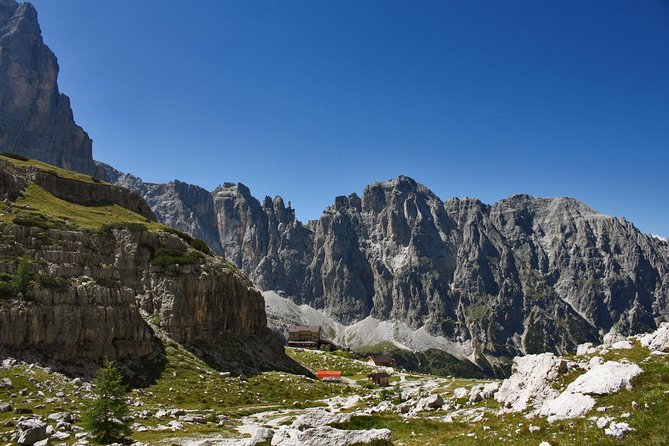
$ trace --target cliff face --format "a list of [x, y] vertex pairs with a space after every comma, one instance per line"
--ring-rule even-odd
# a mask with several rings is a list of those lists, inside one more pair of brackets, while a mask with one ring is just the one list
[[[382, 320], [397, 320], [467, 347], [481, 367], [499, 371], [508, 367], [508, 360], [518, 354], [552, 351], [562, 353], [574, 349], [579, 342], [598, 341], [603, 333], [614, 330], [629, 334], [656, 328], [658, 322], [669, 318], [669, 244], [641, 233], [629, 221], [599, 214], [578, 201], [567, 198], [542, 199], [519, 194], [489, 206], [474, 199], [451, 199], [444, 202], [425, 187], [406, 177], [369, 185], [361, 198], [355, 194], [337, 197], [334, 204], [326, 209], [320, 219], [302, 225], [280, 197], [257, 201], [245, 185], [225, 183], [212, 193], [221, 250], [261, 289], [281, 290], [295, 302], [323, 310], [337, 321], [349, 325], [370, 316]], [[151, 206], [160, 215], [161, 206]]]
[[[285, 355], [280, 340], [267, 329], [263, 298], [237, 269], [189, 237], [164, 228], [145, 216], [124, 211], [135, 206], [136, 193], [120, 187], [59, 177], [59, 171], [43, 171], [40, 166], [24, 166], [22, 161], [0, 159], [0, 184], [12, 185], [2, 192], [21, 189], [21, 193], [3, 203], [0, 220], [0, 258], [8, 259], [0, 263], [0, 347], [14, 351], [26, 351], [69, 364], [94, 362], [106, 357], [118, 360], [139, 371], [154, 370], [159, 366], [162, 354], [161, 342], [147, 321], [151, 322], [170, 338], [194, 350], [220, 369], [249, 373], [265, 370], [304, 371]], [[84, 197], [96, 194], [106, 187], [111, 202], [92, 205], [68, 201], [70, 209], [65, 219], [54, 212], [62, 197], [75, 189]], [[89, 214], [111, 212], [100, 219], [113, 224], [91, 227]], [[112, 220], [118, 215], [127, 219], [128, 214], [136, 220], [124, 221]], [[76, 189], [62, 188], [68, 182], [79, 183]], [[52, 181], [38, 182], [41, 177], [49, 177]]]
[[28, 3], [17, 3], [13, 0], [0, 0], [0, 151], [15, 153], [68, 169], [92, 175], [96, 175], [96, 167], [92, 158], [92, 143], [90, 138], [74, 121], [69, 98], [58, 91], [57, 78], [59, 69], [56, 57], [44, 43], [34, 7]]

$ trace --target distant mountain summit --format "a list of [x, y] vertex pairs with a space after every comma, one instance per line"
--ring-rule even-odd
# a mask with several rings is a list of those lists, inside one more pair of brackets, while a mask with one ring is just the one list
[[[365, 323], [362, 327], [378, 326], [378, 321], [393, 321], [404, 338], [420, 338], [421, 342], [403, 342], [403, 346], [420, 349], [426, 334], [442, 340], [437, 343], [491, 372], [504, 373], [514, 355], [547, 351], [563, 353], [574, 349], [579, 342], [598, 341], [605, 332], [637, 333], [655, 328], [660, 321], [669, 320], [669, 243], [639, 232], [628, 220], [602, 215], [574, 198], [540, 198], [519, 194], [489, 205], [472, 198], [441, 200], [427, 187], [406, 176], [368, 185], [363, 193], [337, 197], [318, 220], [302, 224], [280, 197], [257, 200], [243, 184], [225, 183], [211, 192], [176, 181], [163, 185], [145, 185], [122, 178], [119, 184], [131, 185], [144, 194], [161, 222], [194, 234], [206, 234], [212, 247], [238, 266], [260, 289], [276, 291], [299, 305], [303, 303], [321, 311], [331, 326]], [[350, 342], [359, 346], [365, 331], [358, 328]], [[347, 332], [336, 331], [337, 341], [347, 343]], [[406, 335], [407, 328], [421, 335]]]
[[43, 42], [36, 12], [31, 3], [18, 3], [13, 0], [0, 0], [0, 151], [14, 153], [72, 170], [91, 175], [98, 174], [92, 155], [92, 141], [83, 129], [74, 122], [69, 98], [58, 91], [57, 79], [59, 68], [55, 55]]

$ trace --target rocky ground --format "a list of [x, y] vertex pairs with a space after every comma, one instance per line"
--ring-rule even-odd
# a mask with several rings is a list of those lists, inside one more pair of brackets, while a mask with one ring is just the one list
[[[654, 333], [626, 338], [609, 334], [601, 346], [580, 345], [576, 355], [561, 357], [548, 353], [515, 358], [513, 375], [503, 381], [483, 381], [393, 372], [389, 388], [371, 386], [365, 375], [375, 369], [342, 353], [291, 351], [291, 356], [312, 369], [337, 368], [345, 373], [344, 383], [325, 384], [306, 377], [273, 372], [251, 377], [234, 377], [215, 371], [175, 344], [168, 347], [168, 365], [160, 379], [150, 387], [129, 392], [135, 444], [248, 445], [362, 445], [519, 444], [523, 445], [618, 444], [666, 444], [669, 432], [665, 417], [669, 411], [669, 324], [664, 324]], [[5, 358], [0, 369], [0, 441], [24, 444], [91, 444], [88, 433], [81, 427], [80, 415], [90, 396], [91, 384], [78, 378], [71, 379], [46, 367]]]

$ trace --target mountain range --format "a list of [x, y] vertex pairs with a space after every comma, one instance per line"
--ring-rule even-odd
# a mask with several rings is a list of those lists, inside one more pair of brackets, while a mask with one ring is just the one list
[[[360, 195], [353, 193], [336, 197], [317, 220], [302, 223], [281, 197], [256, 199], [242, 183], [224, 183], [212, 191], [176, 180], [165, 184], [152, 184], [93, 160], [91, 140], [74, 121], [68, 98], [59, 92], [57, 84], [58, 65], [55, 57], [42, 40], [34, 8], [8, 0], [0, 0], [0, 149], [76, 171], [137, 191], [154, 212], [159, 222], [195, 236], [239, 268], [256, 287], [298, 308], [315, 310], [334, 326], [349, 327], [363, 323], [386, 324], [390, 333], [384, 338], [404, 347], [421, 350], [418, 342], [397, 343], [392, 331], [402, 330], [440, 341], [432, 344], [493, 374], [507, 374], [514, 355], [550, 351], [564, 354], [583, 342], [597, 342], [610, 330], [630, 334], [655, 329], [661, 321], [669, 320], [669, 243], [640, 232], [630, 221], [601, 214], [575, 199], [515, 195], [490, 205], [473, 198], [440, 199], [425, 186], [406, 176], [369, 184]], [[337, 340], [346, 345], [345, 335]]]

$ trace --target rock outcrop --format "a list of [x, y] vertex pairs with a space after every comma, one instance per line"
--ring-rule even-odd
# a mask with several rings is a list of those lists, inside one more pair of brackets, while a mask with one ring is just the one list
[[[172, 339], [188, 347], [219, 369], [246, 374], [264, 370], [306, 371], [285, 355], [280, 340], [268, 330], [262, 296], [238, 270], [222, 258], [211, 255], [208, 249], [187, 235], [159, 226], [152, 221], [147, 205], [133, 191], [106, 184], [60, 177], [57, 171], [44, 171], [39, 165], [25, 167], [26, 163], [6, 158], [0, 161], [0, 183], [12, 185], [17, 188], [38, 184], [43, 190], [38, 200], [30, 201], [30, 196], [15, 203], [11, 197], [4, 203], [0, 220], [0, 257], [9, 261], [0, 262], [0, 285], [4, 301], [0, 308], [0, 346], [13, 353], [25, 351], [67, 364], [96, 362], [104, 358], [117, 359], [138, 375], [157, 369], [162, 358], [162, 343], [147, 320]], [[51, 202], [76, 191], [98, 191], [106, 188], [107, 192], [98, 194], [112, 200], [111, 204], [146, 210], [150, 215], [133, 214], [135, 221], [90, 229], [79, 227], [77, 218], [96, 213], [99, 205], [87, 206], [87, 193], [70, 202], [76, 204], [71, 220], [64, 221], [49, 214]]]
[[69, 98], [59, 92], [57, 81], [59, 67], [55, 55], [43, 42], [36, 12], [31, 3], [18, 3], [13, 0], [0, 0], [0, 152], [10, 152], [36, 159], [61, 167], [95, 176], [97, 169], [92, 157], [92, 141], [83, 129], [74, 122]]
[[[303, 224], [296, 220], [294, 210], [279, 197], [258, 201], [243, 184], [225, 183], [212, 192], [213, 207], [203, 192], [196, 199], [184, 194], [172, 194], [167, 206], [160, 195], [151, 195], [138, 179], [118, 181], [145, 194], [160, 221], [194, 234], [209, 234], [211, 248], [223, 253], [261, 289], [278, 290], [295, 302], [320, 309], [340, 323], [351, 324], [371, 316], [379, 320], [396, 320], [461, 345], [480, 366], [496, 373], [508, 373], [512, 356], [550, 351], [558, 354], [574, 350], [580, 342], [600, 342], [602, 334], [613, 330], [626, 334], [651, 330], [669, 317], [669, 243], [643, 234], [624, 218], [607, 217], [570, 198], [544, 199], [519, 194], [489, 206], [474, 199], [451, 199], [443, 202], [426, 187], [407, 177], [369, 185], [362, 194], [337, 197], [334, 204], [326, 209], [320, 219]], [[165, 189], [194, 187], [172, 182]], [[217, 242], [210, 240], [218, 232]]]

